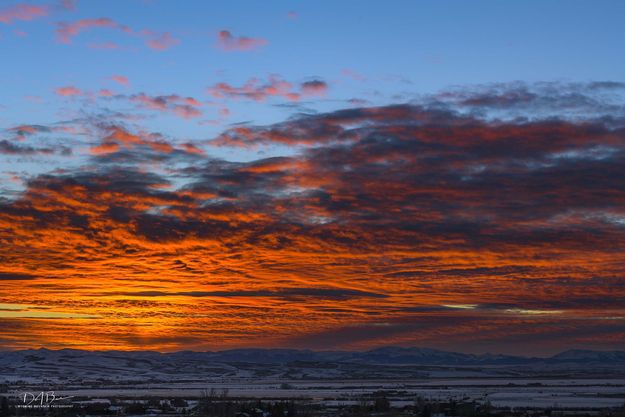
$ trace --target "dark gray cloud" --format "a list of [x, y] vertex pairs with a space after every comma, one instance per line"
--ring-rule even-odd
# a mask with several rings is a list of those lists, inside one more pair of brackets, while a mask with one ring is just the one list
[[34, 280], [38, 278], [36, 277], [38, 276], [25, 273], [7, 272], [0, 272], [0, 281], [9, 280], [11, 281], [16, 280]]
[[202, 291], [180, 292], [146, 291], [115, 293], [108, 293], [105, 295], [118, 295], [144, 297], [180, 296], [195, 297], [272, 297], [285, 299], [308, 298], [333, 299], [339, 300], [343, 299], [364, 297], [385, 298], [387, 295], [376, 293], [351, 289], [337, 288], [316, 288], [305, 287], [301, 288], [287, 288], [279, 290], [258, 290], [226, 291]]

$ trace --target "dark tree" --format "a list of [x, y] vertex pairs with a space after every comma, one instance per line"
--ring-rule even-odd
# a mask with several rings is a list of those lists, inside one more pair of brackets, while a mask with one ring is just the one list
[[374, 404], [374, 409], [376, 412], [380, 412], [387, 411], [390, 409], [390, 403], [388, 399], [384, 396], [382, 396], [376, 398]]
[[9, 405], [8, 399], [6, 397], [2, 397], [0, 401], [0, 417], [8, 417], [11, 415]]

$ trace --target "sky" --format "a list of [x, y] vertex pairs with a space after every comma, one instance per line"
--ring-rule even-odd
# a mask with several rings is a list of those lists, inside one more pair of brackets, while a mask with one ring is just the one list
[[301, 1], [225, 2], [145, 0], [0, 2], [0, 349], [59, 348], [177, 351], [262, 347], [363, 350], [389, 345], [426, 347], [466, 352], [547, 355], [568, 349], [619, 349], [625, 344], [625, 118], [624, 2], [618, 1], [395, 1]]

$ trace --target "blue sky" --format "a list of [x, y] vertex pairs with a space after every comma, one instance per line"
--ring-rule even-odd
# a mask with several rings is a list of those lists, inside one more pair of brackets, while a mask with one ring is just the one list
[[[625, 5], [618, 1], [534, 1], [512, 2], [490, 1], [398, 1], [390, 4], [381, 2], [294, 2], [280, 1], [211, 3], [202, 1], [175, 2], [138, 0], [125, 2], [78, 2], [73, 11], [61, 10], [53, 4], [48, 15], [38, 19], [0, 24], [3, 64], [0, 71], [3, 83], [1, 124], [6, 127], [19, 123], [56, 120], [63, 102], [52, 94], [55, 87], [72, 85], [82, 89], [117, 87], [106, 79], [115, 73], [127, 76], [132, 84], [125, 92], [187, 95], [206, 100], [205, 87], [220, 81], [240, 85], [250, 78], [278, 74], [288, 81], [296, 82], [316, 77], [329, 82], [328, 95], [309, 106], [320, 110], [344, 105], [341, 100], [363, 98], [375, 104], [395, 101], [392, 96], [402, 94], [399, 100], [408, 100], [414, 95], [434, 92], [456, 85], [514, 81], [555, 81], [622, 80], [625, 73], [622, 40], [625, 36], [622, 21]], [[71, 44], [59, 43], [54, 34], [56, 23], [106, 16], [137, 31], [145, 29], [170, 33], [181, 42], [164, 51], [155, 51], [145, 47], [140, 38], [105, 28], [87, 30], [74, 37]], [[232, 113], [227, 123], [246, 121], [266, 123], [286, 118], [290, 111], [274, 107], [285, 100], [269, 100], [259, 105], [242, 102], [229, 103]], [[214, 47], [216, 32], [226, 28], [235, 35], [267, 39], [267, 45], [249, 52], [224, 52]], [[194, 137], [215, 135], [224, 125], [204, 127], [186, 123], [175, 126]], [[119, 50], [92, 49], [89, 44], [118, 43]], [[37, 105], [24, 100], [26, 95], [43, 97], [46, 105]], [[364, 76], [366, 81], [357, 81], [345, 76], [344, 69]], [[155, 127], [166, 128], [171, 121], [155, 121]], [[3, 1], [1, 7], [11, 7], [15, 2]], [[296, 18], [288, 18], [288, 12], [296, 12]]]

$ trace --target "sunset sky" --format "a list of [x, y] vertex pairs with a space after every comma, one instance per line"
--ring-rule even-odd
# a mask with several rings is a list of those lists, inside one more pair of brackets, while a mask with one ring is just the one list
[[572, 348], [623, 349], [625, 338], [625, 1], [290, 1], [226, 2], [146, 0], [36, 1], [25, 3], [0, 0], [0, 349], [61, 348], [176, 351], [261, 347], [362, 350], [387, 345], [430, 347], [455, 351], [546, 355]]

